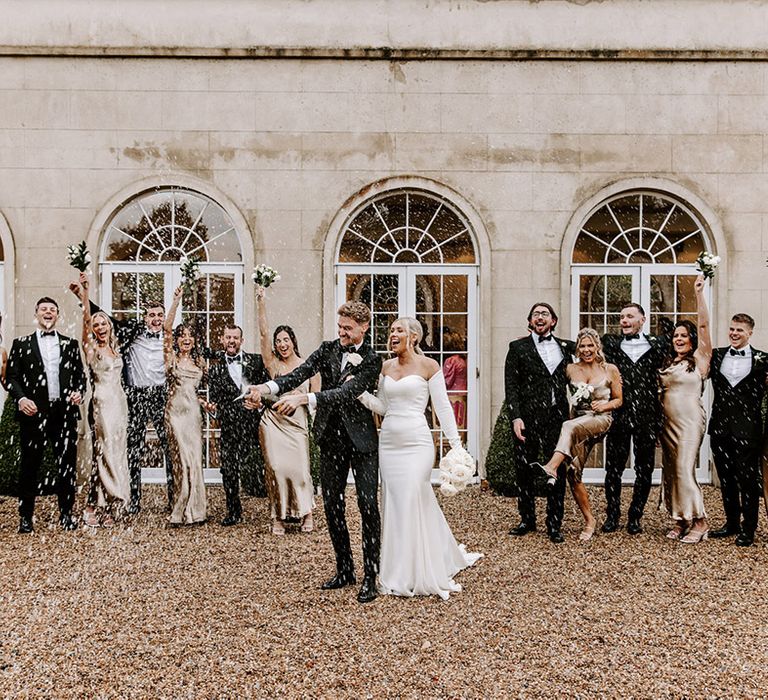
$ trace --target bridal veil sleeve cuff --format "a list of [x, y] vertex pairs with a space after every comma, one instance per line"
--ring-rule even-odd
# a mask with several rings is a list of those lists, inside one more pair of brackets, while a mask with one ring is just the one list
[[382, 416], [386, 415], [387, 405], [384, 399], [383, 384], [384, 376], [380, 374], [377, 392], [377, 396], [372, 395], [370, 392], [366, 391], [361, 394], [358, 399], [364, 406], [374, 413]]
[[430, 396], [435, 414], [436, 414], [443, 432], [448, 441], [451, 448], [461, 448], [461, 443], [452, 407], [448, 398], [444, 377], [442, 371], [438, 371], [429, 379], [428, 383]]

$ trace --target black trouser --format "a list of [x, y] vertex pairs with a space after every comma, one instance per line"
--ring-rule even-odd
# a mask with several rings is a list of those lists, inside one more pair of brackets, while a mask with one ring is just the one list
[[329, 532], [335, 552], [337, 573], [347, 575], [355, 573], [345, 513], [345, 492], [348, 473], [351, 467], [355, 480], [358, 506], [361, 514], [365, 578], [375, 578], [379, 569], [381, 527], [378, 503], [378, 451], [360, 452], [355, 448], [343, 426], [328, 425], [319, 443], [320, 451], [320, 474], [324, 506]]
[[57, 469], [56, 491], [61, 516], [71, 515], [75, 499], [77, 444], [77, 425], [79, 412], [62, 400], [51, 402], [50, 410], [31, 417], [19, 414], [21, 461], [19, 483], [19, 515], [23, 518], [32, 518], [38, 487], [38, 473], [44, 454], [46, 442], [50, 445]]
[[258, 427], [256, 423], [243, 420], [243, 424], [231, 425], [237, 421], [234, 417], [226, 421], [222, 420], [221, 429], [220, 447], [222, 484], [225, 492], [227, 515], [237, 518], [242, 517], [242, 509], [240, 495], [240, 467], [255, 460], [256, 443], [258, 432]]
[[754, 535], [758, 521], [761, 475], [762, 446], [759, 441], [741, 439], [727, 435], [712, 435], [710, 443], [714, 462], [720, 482], [721, 491], [727, 526], [731, 529], [742, 529], [746, 534]]
[[[522, 523], [532, 528], [536, 528], [536, 483], [541, 481], [542, 472], [534, 473], [528, 465], [532, 462], [545, 463], [552, 456], [560, 434], [562, 422], [555, 420], [537, 424], [530, 421], [525, 421], [525, 442], [521, 442], [514, 438], [519, 490], [518, 509]], [[566, 481], [564, 474], [565, 470], [560, 470], [556, 483], [549, 491], [547, 498], [546, 528], [549, 533], [561, 530], [564, 511], [564, 502]]]
[[628, 513], [628, 520], [641, 520], [650, 492], [655, 462], [655, 453], [657, 437], [657, 426], [655, 422], [633, 428], [624, 424], [614, 422], [608, 433], [606, 444], [606, 461], [605, 492], [608, 519], [619, 521], [621, 511], [621, 495], [622, 477], [629, 455], [631, 441], [633, 445], [635, 478], [632, 499]]
[[164, 455], [169, 506], [173, 506], [173, 482], [172, 461], [165, 429], [165, 408], [167, 397], [167, 391], [164, 385], [149, 387], [126, 386], [129, 424], [128, 428], [127, 443], [131, 490], [131, 507], [138, 508], [141, 502], [141, 468], [146, 446], [146, 436], [147, 424], [151, 422], [155, 429]]

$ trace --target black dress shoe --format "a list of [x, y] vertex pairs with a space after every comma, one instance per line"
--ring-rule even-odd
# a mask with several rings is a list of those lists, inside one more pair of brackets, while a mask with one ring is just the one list
[[141, 510], [140, 504], [135, 502], [131, 502], [126, 509], [126, 512], [130, 515], [137, 515]]
[[735, 535], [739, 533], [739, 529], [732, 527], [726, 524], [721, 527], [715, 530], [711, 530], [709, 533], [709, 537], [718, 539], [723, 538], [729, 537]]
[[71, 514], [62, 514], [59, 519], [59, 523], [65, 531], [73, 531], [77, 529], [78, 525], [77, 521], [73, 518]]
[[365, 577], [364, 579], [357, 597], [358, 602], [363, 603], [367, 603], [373, 601], [378, 595], [376, 584], [374, 578]]
[[509, 531], [509, 535], [519, 537], [535, 531], [536, 529], [535, 525], [531, 525], [524, 522], [521, 522], [519, 525], [513, 528]]
[[333, 590], [356, 584], [356, 580], [354, 574], [343, 574], [337, 573], [337, 574], [321, 585], [321, 590]]
[[605, 533], [612, 533], [616, 532], [619, 528], [619, 522], [618, 518], [614, 518], [608, 517], [603, 524], [600, 530]]
[[557, 544], [562, 543], [566, 540], [560, 531], [551, 531], [548, 536], [551, 542]]
[[21, 517], [18, 532], [20, 534], [26, 534], [31, 533], [34, 531], [32, 519], [31, 518]]
[[221, 522], [221, 526], [228, 527], [237, 525], [242, 522], [242, 517], [230, 514], [225, 517]]
[[735, 540], [735, 545], [739, 547], [748, 547], [753, 545], [754, 541], [754, 534], [747, 533], [742, 531], [737, 536]]
[[627, 527], [627, 532], [631, 535], [636, 535], [642, 533], [643, 529], [641, 525], [639, 520], [632, 519], [628, 522]]

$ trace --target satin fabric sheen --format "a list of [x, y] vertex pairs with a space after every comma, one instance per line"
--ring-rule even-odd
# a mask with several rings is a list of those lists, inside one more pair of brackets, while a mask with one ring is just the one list
[[665, 509], [673, 519], [689, 521], [693, 519], [706, 517], [702, 492], [695, 473], [706, 425], [706, 413], [702, 402], [703, 380], [697, 369], [687, 372], [687, 363], [677, 363], [659, 372], [662, 391], [663, 425], [661, 434], [662, 458], [662, 499]]

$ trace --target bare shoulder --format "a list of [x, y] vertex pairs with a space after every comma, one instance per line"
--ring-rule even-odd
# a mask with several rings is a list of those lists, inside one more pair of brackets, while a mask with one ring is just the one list
[[384, 360], [382, 364], [381, 374], [386, 375], [391, 373], [392, 367], [396, 364], [397, 360], [396, 358], [389, 358], [391, 359]]
[[606, 363], [605, 368], [609, 376], [614, 377], [620, 377], [620, 372], [618, 368], [615, 364], [610, 363]]
[[422, 356], [420, 359], [420, 369], [425, 377], [425, 378], [430, 379], [441, 370], [441, 368], [438, 362], [431, 358]]

